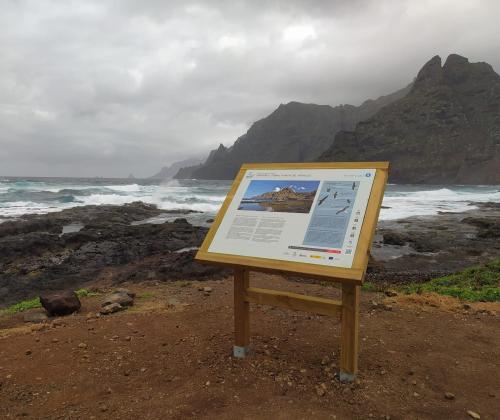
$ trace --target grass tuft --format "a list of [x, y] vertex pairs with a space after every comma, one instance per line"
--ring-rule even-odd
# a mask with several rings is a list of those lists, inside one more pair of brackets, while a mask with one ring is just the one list
[[415, 293], [432, 292], [444, 295], [452, 296], [462, 300], [473, 301], [485, 301], [489, 302], [500, 301], [500, 259], [496, 259], [484, 265], [471, 267], [454, 274], [434, 279], [426, 283], [420, 284], [413, 284], [403, 287], [404, 293]]
[[379, 285], [371, 282], [364, 282], [361, 287], [361, 290], [365, 292], [380, 292], [384, 290], [383, 285]]
[[41, 303], [38, 297], [33, 299], [29, 300], [22, 301], [13, 305], [10, 306], [5, 309], [1, 310], [0, 313], [11, 314], [13, 314], [27, 310], [41, 307]]
[[97, 294], [99, 293], [88, 291], [90, 290], [84, 289], [80, 289], [74, 292], [76, 293], [76, 294], [79, 298], [84, 297], [91, 297], [99, 295]]

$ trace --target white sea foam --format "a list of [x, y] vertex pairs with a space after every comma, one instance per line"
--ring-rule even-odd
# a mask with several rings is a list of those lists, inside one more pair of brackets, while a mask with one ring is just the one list
[[[63, 182], [57, 180], [29, 181], [9, 180], [1, 179], [0, 184], [0, 217], [17, 217], [24, 214], [38, 214], [56, 211], [76, 206], [110, 204], [119, 205], [139, 201], [156, 205], [161, 209], [169, 210], [176, 209], [190, 209], [214, 214], [220, 207], [230, 186], [230, 182], [190, 181], [180, 181], [174, 180], [157, 185], [151, 184], [142, 185], [138, 182], [119, 184], [110, 183], [103, 186], [100, 181], [74, 179]], [[499, 186], [456, 186], [437, 188], [408, 185], [388, 185], [383, 203], [386, 208], [382, 209], [380, 219], [397, 219], [417, 215], [433, 215], [440, 211], [459, 212], [473, 208], [471, 202], [500, 202]], [[67, 192], [59, 198], [49, 194], [45, 195], [40, 192], [59, 193], [64, 190], [75, 190], [73, 200], [69, 202]]]
[[74, 203], [67, 203], [56, 205], [49, 205], [42, 203], [31, 202], [21, 201], [16, 202], [9, 202], [7, 207], [4, 202], [0, 204], [0, 215], [5, 218], [16, 218], [26, 214], [43, 214], [60, 211], [75, 206]]
[[[139, 200], [136, 197], [128, 195], [108, 194], [92, 194], [88, 196], [74, 196], [77, 200], [82, 202], [85, 205], [102, 205], [106, 204], [121, 205]], [[142, 201], [149, 202], [149, 201], [142, 200]]]
[[225, 197], [223, 196], [213, 196], [206, 198], [200, 195], [196, 196], [176, 197], [178, 199], [174, 199], [170, 196], [161, 198], [157, 196], [145, 195], [140, 197], [128, 195], [108, 194], [92, 194], [88, 196], [75, 196], [76, 199], [86, 205], [100, 205], [104, 204], [121, 205], [133, 202], [139, 200], [149, 204], [156, 204], [158, 208], [166, 210], [179, 209], [190, 209], [198, 211], [203, 211], [210, 212], [217, 211]]
[[465, 190], [454, 191], [447, 188], [443, 188], [435, 190], [428, 190], [413, 192], [406, 195], [406, 199], [413, 200], [440, 201], [469, 201], [482, 202], [494, 200], [500, 200], [500, 191], [492, 192], [477, 192], [471, 191], [471, 188], [464, 187]]
[[73, 185], [69, 184], [71, 185], [66, 185], [62, 188], [60, 187], [52, 189], [44, 189], [42, 190], [49, 191], [59, 193], [65, 190], [81, 190], [83, 191], [88, 190], [92, 190], [98, 188], [104, 189], [105, 191], [106, 187], [89, 186], [81, 185], [76, 185], [78, 184]]
[[164, 210], [185, 209], [189, 209], [197, 211], [208, 212], [215, 212], [219, 209], [221, 204], [199, 203], [189, 203], [167, 202], [162, 202], [158, 207]]
[[[217, 203], [221, 203], [225, 200], [225, 196], [221, 196], [219, 195], [215, 196], [197, 194], [187, 195], [176, 195], [170, 193], [170, 194], [162, 196], [159, 201], [170, 201], [182, 203], [193, 203], [202, 202]], [[158, 196], [153, 196], [156, 197]]]
[[433, 190], [428, 190], [407, 192], [401, 191], [402, 186], [398, 186], [398, 191], [387, 191], [383, 201], [383, 206], [390, 208], [381, 210], [380, 219], [398, 219], [418, 215], [432, 215], [436, 214], [440, 211], [447, 212], [462, 212], [476, 207], [470, 203], [479, 202], [500, 202], [500, 192], [493, 187], [479, 188], [474, 192], [474, 187], [469, 186], [459, 190], [452, 190], [448, 188], [444, 188]]
[[130, 184], [128, 185], [112, 185], [104, 186], [104, 188], [106, 188], [117, 191], [126, 192], [139, 192], [146, 188], [137, 184]]

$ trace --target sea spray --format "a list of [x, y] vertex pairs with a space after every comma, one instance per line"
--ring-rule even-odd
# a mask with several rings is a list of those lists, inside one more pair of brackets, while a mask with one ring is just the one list
[[[137, 201], [153, 204], [164, 210], [189, 209], [206, 213], [206, 217], [200, 215], [200, 220], [214, 215], [220, 207], [231, 185], [230, 181], [173, 180], [163, 182], [147, 180], [134, 180], [118, 179], [108, 180], [96, 178], [87, 179], [71, 178], [28, 178], [24, 179], [14, 178], [3, 178], [0, 182], [0, 220], [18, 217], [25, 214], [40, 214], [57, 211], [76, 206], [110, 204], [121, 205]], [[499, 186], [444, 186], [412, 185], [388, 185], [379, 219], [386, 220], [397, 219], [417, 215], [432, 215], [441, 212], [459, 212], [474, 208], [474, 202], [500, 202]]]

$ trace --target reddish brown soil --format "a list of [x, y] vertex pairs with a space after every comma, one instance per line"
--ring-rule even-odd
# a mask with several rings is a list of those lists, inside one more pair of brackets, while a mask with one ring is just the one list
[[[231, 358], [233, 325], [231, 280], [209, 282], [130, 286], [139, 296], [133, 309], [105, 317], [87, 319], [87, 313], [97, 311], [100, 297], [84, 299], [81, 314], [62, 318], [53, 325], [31, 325], [23, 323], [23, 315], [0, 319], [0, 418], [24, 417], [42, 419], [164, 419], [200, 418], [339, 419], [364, 418], [419, 419], [468, 419], [468, 409], [479, 413], [482, 419], [499, 418], [500, 408], [500, 322], [495, 313], [499, 305], [490, 305], [483, 311], [477, 305], [465, 311], [457, 300], [426, 297], [397, 297], [389, 299], [380, 294], [363, 293], [360, 338], [360, 371], [355, 384], [342, 384], [334, 377], [339, 361], [339, 325], [336, 319], [252, 305], [252, 355], [243, 361]], [[255, 285], [325, 296], [339, 296], [336, 288], [290, 282], [280, 278], [258, 274], [251, 281]], [[213, 292], [207, 297], [197, 287], [212, 286]], [[373, 309], [372, 300], [392, 305], [392, 309], [380, 305]], [[445, 392], [454, 393], [455, 400], [445, 399]]]

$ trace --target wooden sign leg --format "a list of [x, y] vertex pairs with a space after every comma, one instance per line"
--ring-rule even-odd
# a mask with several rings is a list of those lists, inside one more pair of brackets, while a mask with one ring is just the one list
[[359, 315], [360, 293], [360, 286], [342, 283], [342, 309], [341, 332], [341, 349], [340, 372], [340, 381], [353, 381], [357, 372], [358, 367], [359, 331]]
[[234, 310], [235, 332], [235, 344], [233, 348], [233, 356], [239, 358], [243, 358], [248, 354], [249, 348], [249, 303], [245, 301], [246, 291], [249, 286], [249, 274], [248, 270], [240, 269], [235, 269], [234, 276]]

